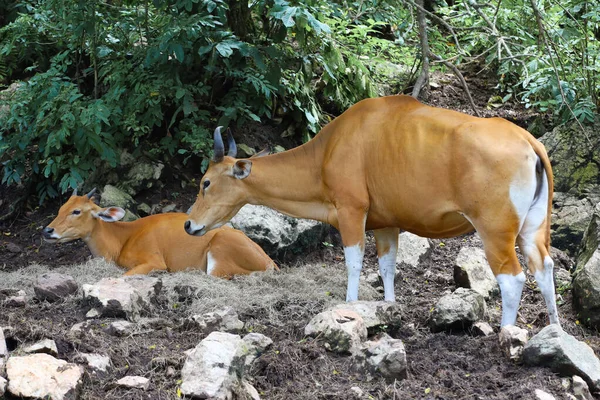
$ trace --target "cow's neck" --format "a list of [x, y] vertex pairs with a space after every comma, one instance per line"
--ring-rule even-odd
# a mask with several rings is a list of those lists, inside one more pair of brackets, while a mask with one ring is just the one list
[[131, 222], [106, 222], [98, 220], [90, 235], [83, 239], [88, 246], [90, 250], [95, 257], [102, 257], [109, 261], [116, 262], [121, 252], [124, 245], [127, 241], [135, 228], [135, 223]]
[[252, 172], [248, 178], [249, 194], [248, 203], [264, 205], [294, 217], [316, 219], [326, 221], [328, 208], [324, 197], [321, 172], [323, 160], [324, 146], [323, 139], [318, 136], [311, 141], [294, 149], [253, 160]]

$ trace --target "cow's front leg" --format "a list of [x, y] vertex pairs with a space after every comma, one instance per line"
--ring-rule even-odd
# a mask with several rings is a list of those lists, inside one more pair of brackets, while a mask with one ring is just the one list
[[344, 248], [344, 252], [348, 275], [348, 281], [346, 301], [350, 302], [358, 300], [358, 289], [364, 254], [366, 212], [362, 209], [338, 209], [338, 222]]

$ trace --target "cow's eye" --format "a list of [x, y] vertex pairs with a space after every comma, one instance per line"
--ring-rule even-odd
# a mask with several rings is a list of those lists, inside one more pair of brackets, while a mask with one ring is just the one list
[[205, 180], [202, 185], [203, 185], [203, 189], [205, 189], [209, 187], [211, 182], [209, 180]]
[[73, 210], [72, 213], [74, 215], [78, 215], [82, 212], [80, 210], [76, 209], [77, 210]]

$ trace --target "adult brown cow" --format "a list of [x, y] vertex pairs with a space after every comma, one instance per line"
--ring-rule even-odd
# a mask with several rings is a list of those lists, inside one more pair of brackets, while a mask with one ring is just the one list
[[[320, 220], [335, 226], [341, 232], [348, 273], [347, 302], [356, 300], [364, 252], [365, 230], [373, 230], [377, 245], [380, 273], [383, 279], [386, 300], [394, 301], [394, 276], [399, 228], [429, 238], [454, 237], [476, 229], [483, 241], [487, 258], [501, 288], [503, 309], [501, 326], [515, 324], [525, 276], [517, 258], [515, 243], [519, 245], [546, 301], [551, 323], [559, 323], [553, 281], [553, 262], [549, 256], [549, 232], [553, 179], [550, 163], [543, 145], [523, 129], [501, 118], [482, 119], [453, 111], [427, 106], [408, 96], [391, 96], [360, 101], [326, 126], [309, 142], [292, 150], [256, 159], [236, 159], [233, 151], [226, 157], [219, 127], [215, 132], [215, 156], [200, 184], [200, 194], [185, 225], [188, 234], [201, 235], [229, 221], [245, 203], [265, 205], [292, 216]], [[236, 148], [230, 136], [230, 147]]]

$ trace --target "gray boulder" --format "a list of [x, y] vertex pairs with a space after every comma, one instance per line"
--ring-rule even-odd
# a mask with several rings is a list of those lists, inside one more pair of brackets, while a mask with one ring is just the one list
[[483, 318], [486, 311], [486, 304], [482, 295], [471, 289], [461, 288], [457, 288], [453, 293], [443, 296], [435, 306], [434, 310], [431, 315], [429, 324], [432, 331], [437, 332], [447, 330], [463, 330], [471, 327], [473, 323]]
[[404, 264], [410, 267], [416, 267], [431, 255], [433, 249], [433, 245], [431, 240], [427, 238], [424, 238], [409, 232], [401, 232], [398, 238], [398, 251], [396, 259], [396, 263], [401, 267]]
[[325, 348], [331, 351], [339, 353], [355, 353], [359, 350], [361, 342], [367, 338], [367, 328], [363, 319], [357, 312], [345, 309], [336, 309], [322, 312], [313, 317], [305, 328], [305, 335], [318, 337], [324, 341]]
[[150, 309], [151, 305], [156, 302], [156, 299], [162, 288], [162, 281], [158, 279], [145, 276], [139, 275], [121, 278], [105, 278], [92, 285], [86, 284], [82, 286], [84, 298], [101, 317], [109, 317], [126, 318], [132, 320], [137, 320], [142, 312]]
[[95, 374], [102, 374], [107, 372], [111, 365], [111, 361], [110, 357], [99, 354], [93, 353], [81, 353], [76, 357], [76, 361], [85, 363], [90, 371]]
[[491, 296], [499, 293], [499, 286], [495, 277], [488, 263], [483, 249], [474, 247], [462, 247], [455, 261], [454, 272], [454, 279], [457, 286], [461, 287], [470, 288], [482, 295], [485, 299], [489, 299]]
[[30, 346], [24, 348], [23, 351], [28, 354], [37, 353], [44, 353], [52, 355], [57, 357], [58, 353], [57, 346], [54, 340], [50, 339], [46, 339], [39, 341]]
[[122, 189], [130, 195], [134, 196], [142, 190], [148, 189], [157, 185], [162, 188], [161, 178], [164, 167], [164, 164], [160, 163], [154, 163], [146, 161], [134, 163], [126, 173], [125, 178], [118, 184]]
[[581, 241], [592, 216], [595, 204], [591, 198], [580, 198], [575, 194], [556, 192], [554, 195], [554, 208], [552, 216], [552, 241], [553, 245], [573, 256], [577, 254]]
[[34, 290], [36, 297], [40, 300], [46, 300], [52, 302], [57, 301], [77, 292], [78, 286], [77, 282], [71, 276], [57, 273], [46, 273], [39, 276], [35, 285], [34, 286]]
[[268, 255], [277, 260], [283, 260], [302, 253], [318, 248], [329, 233], [329, 226], [317, 221], [293, 218], [287, 216], [267, 207], [252, 205], [245, 205], [231, 220], [232, 225], [243, 232], [254, 241], [261, 246]]
[[114, 206], [122, 208], [127, 212], [121, 221], [131, 221], [139, 218], [136, 214], [136, 204], [133, 198], [126, 192], [111, 185], [105, 185], [103, 189], [100, 204], [101, 207], [109, 207]]
[[561, 327], [555, 324], [551, 324], [542, 329], [537, 335], [533, 336], [525, 346], [523, 351], [522, 358], [525, 364], [535, 366], [548, 366], [554, 371], [567, 376], [576, 375], [581, 376], [594, 391], [600, 390], [600, 361], [595, 355], [593, 350], [586, 343], [579, 341], [572, 336], [563, 331]]
[[407, 377], [407, 367], [406, 352], [402, 340], [392, 338], [384, 333], [381, 337], [375, 340], [365, 342], [362, 348], [362, 358], [367, 367], [370, 369], [371, 373], [376, 373], [391, 381], [403, 379]]
[[573, 280], [573, 299], [575, 308], [578, 312], [580, 321], [586, 325], [600, 329], [600, 203], [599, 203], [586, 232], [582, 245], [581, 251], [577, 260], [577, 265]]

